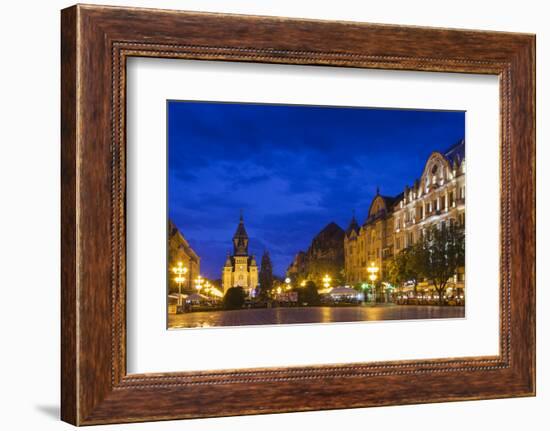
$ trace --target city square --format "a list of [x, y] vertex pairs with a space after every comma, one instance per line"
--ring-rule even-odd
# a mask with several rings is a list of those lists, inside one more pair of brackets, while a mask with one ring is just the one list
[[[451, 112], [248, 104], [171, 102], [169, 108], [170, 183], [169, 196], [167, 283], [167, 328], [172, 329], [203, 327], [329, 323], [367, 321], [465, 318], [465, 265], [466, 159], [463, 112]], [[266, 126], [282, 115], [292, 115], [296, 122], [265, 135], [265, 128], [237, 130], [232, 120]], [[305, 128], [322, 128], [330, 144], [321, 149], [308, 138], [289, 144]], [[365, 146], [363, 132], [368, 123], [370, 133], [385, 145]], [[185, 147], [191, 143], [199, 165], [189, 165]], [[202, 120], [218, 131], [214, 137], [195, 125]], [[376, 159], [382, 157], [395, 172], [388, 176]], [[347, 177], [333, 170], [333, 161], [338, 160]], [[442, 130], [427, 145], [426, 140], [437, 126]], [[343, 156], [348, 152], [357, 154], [361, 163]], [[309, 172], [314, 158], [320, 169]], [[384, 124], [396, 124], [392, 132]], [[215, 116], [221, 123], [211, 123]]]

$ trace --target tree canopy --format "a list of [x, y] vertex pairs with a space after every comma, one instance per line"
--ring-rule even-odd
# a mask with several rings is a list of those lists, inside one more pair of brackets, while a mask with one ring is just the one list
[[298, 302], [301, 304], [307, 303], [307, 305], [320, 305], [320, 296], [315, 282], [311, 281], [307, 281], [304, 287], [297, 287], [293, 289], [298, 295]]
[[409, 281], [413, 282], [415, 292], [419, 280], [425, 278], [433, 284], [438, 295], [440, 303], [443, 302], [443, 295], [449, 279], [454, 276], [459, 268], [465, 266], [465, 243], [464, 230], [453, 222], [449, 225], [444, 223], [429, 227], [415, 244], [398, 252], [388, 264], [388, 273], [389, 281], [397, 285]]
[[445, 290], [449, 279], [457, 273], [458, 268], [465, 266], [465, 239], [464, 230], [453, 222], [450, 225], [442, 224], [438, 227], [432, 226], [427, 230], [419, 242], [418, 251], [417, 251], [421, 272], [423, 276], [432, 282], [438, 294], [440, 303], [443, 302], [443, 294]]
[[417, 284], [422, 275], [423, 270], [422, 253], [420, 242], [416, 244], [404, 249], [397, 253], [389, 263], [388, 270], [389, 281], [398, 286], [405, 282], [412, 282], [414, 286], [414, 291], [416, 294]]

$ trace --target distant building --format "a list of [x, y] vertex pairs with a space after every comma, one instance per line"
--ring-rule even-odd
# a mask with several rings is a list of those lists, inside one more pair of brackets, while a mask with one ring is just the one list
[[287, 276], [295, 280], [301, 277], [306, 278], [305, 274], [307, 274], [307, 254], [303, 251], [299, 251], [295, 256], [293, 260], [289, 266], [286, 273]]
[[307, 280], [314, 281], [318, 286], [322, 286], [322, 278], [326, 275], [330, 276], [333, 282], [337, 283], [341, 281], [342, 274], [344, 267], [344, 252], [343, 245], [345, 234], [344, 230], [333, 221], [324, 227], [313, 239], [307, 250], [298, 252], [287, 270], [286, 275], [291, 279], [293, 283], [300, 283]]
[[254, 256], [250, 255], [248, 251], [249, 238], [244, 225], [243, 215], [241, 215], [237, 229], [233, 237], [233, 255], [228, 253], [226, 261], [222, 271], [222, 285], [224, 294], [229, 288], [238, 286], [243, 288], [250, 296], [258, 285], [258, 268]]
[[[404, 192], [394, 197], [382, 196], [378, 191], [371, 204], [365, 221], [360, 227], [354, 216], [347, 230], [344, 241], [346, 281], [351, 284], [368, 282], [367, 266], [373, 263], [380, 268], [379, 279], [385, 280], [387, 263], [395, 253], [414, 244], [422, 235], [427, 227], [443, 223], [457, 223], [464, 228], [465, 222], [465, 141], [461, 141], [444, 152], [434, 151], [426, 161], [421, 177], [411, 186], [405, 186]], [[453, 283], [454, 288], [464, 289], [464, 268], [458, 270]]]
[[182, 285], [182, 291], [187, 292], [192, 292], [192, 282], [200, 273], [200, 258], [197, 254], [191, 247], [181, 232], [173, 222], [169, 219], [168, 226], [168, 280], [169, 290], [173, 292], [178, 291], [178, 286], [174, 279], [175, 276], [172, 270], [180, 261], [188, 271], [185, 276], [185, 280]]

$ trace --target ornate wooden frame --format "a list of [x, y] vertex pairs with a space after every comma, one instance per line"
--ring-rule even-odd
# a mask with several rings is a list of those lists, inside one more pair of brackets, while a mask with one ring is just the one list
[[[62, 376], [61, 419], [77, 425], [344, 408], [535, 395], [535, 35], [261, 17], [78, 5], [62, 11], [62, 97]], [[125, 361], [125, 67], [128, 56], [136, 56], [351, 67], [492, 74], [500, 76], [501, 136], [501, 248], [500, 355], [493, 357], [444, 358], [435, 360], [342, 364], [323, 366], [127, 375]]]

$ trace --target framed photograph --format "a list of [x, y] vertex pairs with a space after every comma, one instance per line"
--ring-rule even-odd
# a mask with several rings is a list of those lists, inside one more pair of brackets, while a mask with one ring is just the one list
[[62, 10], [62, 420], [77, 425], [99, 424], [527, 396], [535, 395], [535, 39], [534, 35], [81, 5]]

